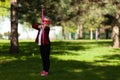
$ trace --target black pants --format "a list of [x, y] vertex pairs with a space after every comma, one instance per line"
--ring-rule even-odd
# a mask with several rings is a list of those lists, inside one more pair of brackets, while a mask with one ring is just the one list
[[47, 71], [48, 73], [50, 66], [50, 45], [41, 45], [40, 47], [40, 51], [42, 60], [43, 70]]

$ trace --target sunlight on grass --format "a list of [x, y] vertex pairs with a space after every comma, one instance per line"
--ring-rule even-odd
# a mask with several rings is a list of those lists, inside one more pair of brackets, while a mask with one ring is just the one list
[[28, 41], [24, 40], [20, 41], [20, 53], [18, 54], [9, 54], [9, 41], [7, 40], [0, 40], [0, 52], [1, 50], [0, 57], [0, 79], [3, 80], [67, 80], [65, 79], [74, 80], [119, 80], [120, 78], [120, 74], [119, 76], [120, 70], [120, 53], [119, 55], [120, 49], [115, 49], [110, 47], [112, 42], [110, 41], [112, 40], [103, 40], [97, 41], [93, 40], [93, 41], [88, 40], [84, 40], [60, 41], [53, 41], [51, 44], [51, 58], [50, 56], [51, 62], [50, 73], [48, 77], [41, 77], [39, 73], [42, 68], [41, 58], [40, 56], [39, 49], [38, 45], [35, 44], [33, 40]]
[[81, 69], [73, 69], [75, 70], [70, 70], [70, 72], [77, 72], [78, 73], [84, 71]]
[[17, 58], [8, 56], [0, 56], [0, 64], [6, 62], [8, 62], [12, 61], [17, 60]]
[[26, 56], [22, 56], [20, 59], [24, 61], [27, 59]]
[[[69, 60], [82, 61], [89, 62], [93, 64], [94, 65], [106, 66], [109, 65], [120, 65], [119, 61], [120, 61], [119, 59], [115, 60], [117, 59], [111, 59], [107, 60], [109, 59], [104, 59], [105, 57], [103, 56], [108, 56], [108, 55], [110, 56], [119, 54], [120, 49], [116, 50], [116, 53], [114, 50], [116, 49], [109, 47], [111, 45], [109, 44], [110, 45], [106, 44], [99, 44], [95, 43], [94, 45], [94, 41], [90, 41], [90, 42], [88, 41], [84, 41], [87, 42], [91, 43], [90, 45], [88, 44], [84, 44], [84, 43], [80, 45], [87, 48], [88, 46], [88, 49], [84, 50], [86, 49], [81, 49], [81, 46], [80, 49], [75, 51], [75, 49], [73, 50], [68, 50], [64, 49], [64, 52], [59, 55], [56, 56], [56, 54], [53, 54], [52, 57], [57, 58], [60, 60], [65, 60], [65, 61]], [[70, 44], [66, 45], [67, 47], [71, 45], [68, 45]], [[80, 44], [77, 44], [78, 47]], [[74, 48], [76, 45], [73, 46], [73, 47]], [[76, 40], [75, 44], [77, 42]]]

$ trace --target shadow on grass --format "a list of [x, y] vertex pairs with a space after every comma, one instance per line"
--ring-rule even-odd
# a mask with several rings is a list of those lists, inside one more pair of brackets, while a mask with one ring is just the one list
[[107, 63], [105, 62], [110, 63], [116, 64], [114, 63], [116, 63], [120, 65], [120, 55], [118, 54], [115, 54], [111, 55], [106, 55], [101, 57], [104, 59], [100, 60], [96, 60], [95, 62], [101, 62], [99, 63], [103, 62], [101, 63]]
[[26, 59], [18, 59], [13, 61], [2, 63], [0, 66], [0, 76], [1, 80], [67, 80], [65, 79], [70, 80], [119, 80], [120, 78], [120, 66], [94, 66], [93, 63], [86, 62], [82, 61], [68, 60], [67, 61], [56, 59], [58, 58], [51, 58], [51, 67], [50, 71], [49, 76], [45, 77], [41, 77], [39, 73], [39, 72], [42, 68], [41, 67], [41, 63], [40, 59], [36, 57], [32, 57], [30, 58], [26, 57]]
[[[51, 43], [52, 47], [51, 45], [52, 54], [57, 54], [55, 55], [59, 54], [63, 55], [61, 54], [70, 54], [68, 53], [73, 54], [71, 53], [73, 52], [68, 52], [71, 51], [86, 51], [95, 47], [101, 46], [100, 47], [102, 46], [103, 48], [103, 46], [108, 47], [111, 45], [111, 41], [60, 41], [56, 42], [53, 42]], [[75, 56], [75, 53], [73, 53], [74, 54]]]
[[101, 56], [101, 58], [104, 58], [101, 60], [96, 60], [96, 62], [113, 62], [111, 63], [118, 62], [116, 63], [120, 64], [120, 56], [119, 52], [120, 54], [120, 49], [118, 49], [110, 48], [112, 49], [108, 51], [111, 52], [113, 52], [113, 54]]
[[[21, 42], [20, 45], [20, 54], [12, 55], [8, 54], [7, 50], [9, 49], [9, 45], [7, 44], [0, 46], [0, 56], [8, 57], [6, 61], [0, 61], [0, 79], [3, 80], [120, 80], [120, 70], [119, 65], [113, 66], [98, 66], [94, 65], [98, 62], [93, 62], [93, 63], [81, 61], [71, 60], [62, 60], [55, 58], [51, 57], [51, 64], [50, 73], [48, 77], [41, 77], [39, 73], [39, 72], [42, 68], [41, 67], [41, 62], [39, 52], [39, 47], [33, 42]], [[64, 53], [70, 53], [66, 51], [68, 50], [70, 51], [87, 50], [93, 47], [90, 46], [90, 44], [95, 44], [99, 45], [103, 44], [105, 45], [109, 45], [109, 42], [88, 42], [52, 42], [51, 46], [52, 50], [52, 54], [57, 54], [61, 55]], [[107, 60], [110, 59], [119, 59], [120, 57], [120, 56], [116, 55], [112, 55], [110, 56], [104, 56], [103, 58]], [[12, 60], [8, 60], [12, 58], [10, 57], [14, 58]], [[2, 60], [1, 58], [0, 60]]]
[[[66, 61], [58, 60], [58, 62], [57, 63], [52, 65], [52, 70], [53, 70], [51, 74], [52, 75], [54, 75], [49, 77], [51, 78], [52, 80], [53, 76], [57, 79], [54, 80], [59, 80], [63, 79], [61, 80], [67, 80], [65, 79], [72, 80], [119, 80], [120, 78], [120, 73], [119, 75], [120, 70], [119, 68], [120, 66], [93, 66], [95, 65], [92, 65], [96, 63], [92, 63], [81, 61], [68, 60]], [[61, 79], [59, 78], [61, 77]], [[57, 68], [54, 68], [55, 67]], [[56, 76], [58, 77], [55, 77]]]
[[[111, 45], [111, 41], [87, 41], [81, 40], [83, 41], [61, 41], [51, 42], [51, 48], [52, 54], [56, 54], [69, 53], [68, 50], [71, 51], [83, 51], [88, 50], [95, 47], [96, 46], [110, 46]], [[26, 54], [30, 55], [28, 54], [34, 54], [32, 53], [36, 54], [37, 53], [38, 54], [39, 49], [38, 45], [33, 42], [35, 41], [31, 42], [20, 42], [19, 46], [21, 47], [19, 47], [20, 53], [21, 54], [28, 55]], [[9, 52], [10, 46], [10, 44], [8, 43], [0, 43], [0, 53], [4, 54]]]

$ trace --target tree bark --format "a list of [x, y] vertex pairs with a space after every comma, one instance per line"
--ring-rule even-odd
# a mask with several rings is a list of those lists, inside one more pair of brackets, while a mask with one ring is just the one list
[[93, 31], [94, 30], [90, 29], [90, 40], [93, 40]]
[[106, 29], [105, 31], [106, 35], [106, 39], [110, 39], [110, 29]]
[[96, 28], [96, 35], [95, 33], [96, 37], [96, 40], [98, 40], [98, 28]]
[[18, 53], [19, 51], [18, 37], [18, 14], [17, 9], [18, 11], [18, 5], [17, 0], [11, 0], [11, 39], [10, 43], [11, 43], [10, 49], [10, 53]]
[[101, 32], [100, 33], [100, 28], [98, 26], [98, 40], [100, 40], [100, 36]]
[[84, 26], [80, 25], [79, 24], [78, 29], [77, 39], [82, 39], [83, 37], [83, 27]]
[[113, 26], [113, 32], [112, 36], [113, 42], [113, 47], [115, 48], [119, 48], [120, 47], [119, 38], [119, 27], [117, 26]]
[[64, 29], [64, 25], [62, 25], [62, 39], [65, 40], [65, 34]]

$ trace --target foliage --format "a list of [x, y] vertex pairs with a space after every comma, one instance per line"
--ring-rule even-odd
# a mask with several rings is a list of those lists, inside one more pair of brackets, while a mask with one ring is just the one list
[[11, 35], [11, 34], [8, 30], [8, 32], [4, 32], [4, 36], [8, 38], [9, 40]]
[[55, 18], [57, 17], [53, 17], [57, 15], [56, 13], [58, 5], [58, 0], [54, 1], [50, 0], [33, 0], [35, 1], [31, 0], [32, 1], [28, 0], [23, 1], [25, 0], [19, 0], [19, 18], [21, 21], [22, 22], [27, 21], [25, 22], [34, 23], [40, 22], [41, 18], [41, 14], [42, 4], [44, 6], [45, 14], [45, 16], [47, 16], [51, 18], [53, 20], [57, 19]]
[[[19, 21], [22, 23], [27, 22], [31, 24], [34, 23], [40, 22], [41, 20], [41, 9], [43, 4], [45, 11], [45, 15], [50, 17], [52, 21], [52, 24], [63, 24], [61, 23], [68, 24], [69, 22], [73, 22], [75, 26], [76, 26], [82, 23], [86, 25], [84, 26], [90, 27], [90, 26], [94, 28], [94, 27], [98, 27], [104, 19], [103, 19], [106, 14], [114, 15], [117, 9], [117, 12], [119, 12], [119, 9], [117, 4], [119, 3], [119, 0], [112, 1], [106, 0], [74, 0], [33, 0], [20, 0], [18, 1], [19, 5]], [[2, 7], [1, 9], [6, 9], [1, 11], [6, 15], [6, 12], [8, 15], [8, 12], [6, 10], [10, 8], [10, 3], [9, 5], [10, 0], [1, 0], [0, 3], [0, 4]]]
[[10, 15], [9, 16], [10, 8], [10, 0], [0, 0], [0, 16], [2, 16], [2, 18], [1, 19], [7, 16], [9, 17]]
[[[37, 23], [41, 21], [41, 11], [42, 7], [44, 7], [45, 13], [45, 15], [51, 18], [51, 21], [52, 25], [61, 25], [65, 27], [65, 29], [70, 31], [71, 32], [75, 32], [75, 28], [76, 30], [78, 25], [83, 25], [84, 28], [95, 30], [96, 27], [100, 27], [103, 26], [108, 25], [112, 26], [114, 21], [117, 21], [117, 24], [120, 24], [120, 17], [117, 20], [116, 17], [117, 17], [116, 15], [120, 16], [120, 4], [120, 0], [33, 0], [18, 0], [18, 4], [19, 22], [23, 24], [25, 23], [26, 24], [30, 26], [32, 24]], [[8, 0], [2, 0], [0, 1], [2, 5], [3, 7], [4, 6], [3, 3], [4, 3], [6, 8], [9, 9], [7, 1], [10, 1]], [[8, 12], [4, 12], [4, 9], [3, 12], [6, 13]], [[3, 8], [2, 6], [2, 10]]]
[[75, 33], [77, 28], [77, 27], [74, 22], [70, 21], [68, 21], [67, 23], [66, 21], [65, 27], [65, 31], [67, 31]]
[[9, 32], [4, 32], [4, 36], [10, 36], [10, 32], [8, 31]]
[[92, 5], [94, 6], [90, 6], [89, 9], [89, 11], [88, 9], [86, 14], [83, 14], [85, 15], [81, 18], [81, 22], [84, 26], [84, 27], [89, 29], [90, 31], [90, 29], [94, 30], [97, 28], [95, 27], [100, 27], [102, 22], [104, 21], [103, 13], [102, 12], [103, 10], [97, 5]]
[[19, 15], [18, 16], [20, 20], [21, 23], [25, 22], [23, 21], [27, 22], [32, 23], [36, 22], [37, 18], [39, 18], [41, 6], [40, 3], [41, 5], [40, 0], [33, 0], [35, 1], [31, 0], [19, 0], [18, 4], [19, 3], [18, 5], [19, 9], [18, 11]]
[[46, 16], [50, 17], [53, 25], [62, 25], [67, 26], [65, 27], [72, 29], [69, 31], [74, 31], [78, 25], [82, 24], [85, 28], [91, 29], [92, 27], [93, 31], [96, 27], [100, 27], [100, 26], [105, 24], [102, 23], [109, 21], [109, 18], [104, 15], [107, 15], [114, 16], [117, 10], [118, 13], [119, 9], [118, 6], [115, 5], [119, 3], [119, 0], [112, 1], [106, 0], [33, 0], [35, 1], [29, 0], [19, 0], [19, 18], [21, 23], [22, 23], [26, 22], [31, 24], [36, 23], [41, 21], [41, 13], [42, 5], [44, 6], [45, 14]]

